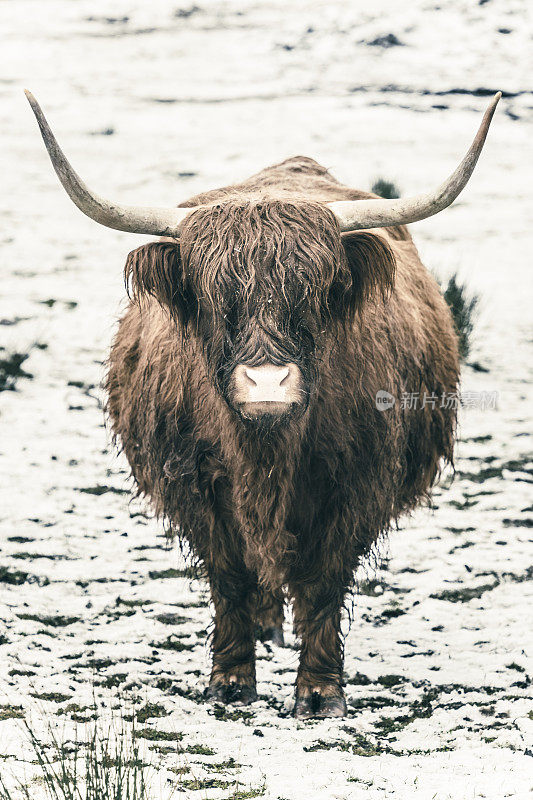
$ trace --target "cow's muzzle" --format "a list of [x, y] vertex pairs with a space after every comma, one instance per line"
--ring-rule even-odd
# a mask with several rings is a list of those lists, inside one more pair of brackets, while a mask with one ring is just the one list
[[302, 373], [297, 365], [293, 363], [278, 365], [271, 363], [264, 363], [259, 366], [249, 366], [245, 364], [239, 364], [234, 370], [232, 375], [230, 392], [233, 405], [244, 415], [248, 417], [257, 417], [265, 414], [272, 415], [282, 415], [303, 404], [305, 395], [303, 387]]

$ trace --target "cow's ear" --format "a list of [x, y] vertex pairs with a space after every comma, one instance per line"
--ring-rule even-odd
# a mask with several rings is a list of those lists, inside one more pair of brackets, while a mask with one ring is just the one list
[[178, 319], [184, 324], [189, 320], [192, 308], [192, 294], [187, 286], [180, 256], [179, 244], [171, 242], [153, 242], [142, 246], [130, 252], [127, 258], [124, 272], [126, 285], [129, 295], [138, 302], [142, 302], [143, 297], [148, 295], [155, 297], [160, 304], [168, 308], [172, 316]]
[[342, 300], [348, 313], [358, 311], [367, 299], [377, 291], [385, 298], [393, 285], [394, 281], [396, 262], [394, 254], [390, 246], [384, 237], [377, 234], [365, 231], [356, 231], [341, 234], [341, 240], [350, 277], [345, 285]]

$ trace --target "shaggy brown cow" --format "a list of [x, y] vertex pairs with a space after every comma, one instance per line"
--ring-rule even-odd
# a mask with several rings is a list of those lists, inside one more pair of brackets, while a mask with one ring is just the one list
[[[115, 433], [128, 458], [138, 489], [188, 542], [208, 577], [215, 611], [212, 672], [207, 697], [222, 702], [248, 703], [256, 699], [254, 649], [256, 633], [281, 645], [285, 598], [293, 601], [295, 627], [302, 644], [294, 713], [298, 717], [343, 715], [341, 611], [359, 561], [400, 516], [427, 496], [442, 463], [452, 461], [456, 409], [440, 399], [457, 392], [459, 368], [456, 337], [449, 311], [435, 281], [422, 264], [404, 222], [420, 219], [448, 206], [466, 184], [481, 150], [498, 97], [491, 103], [470, 152], [451, 178], [437, 193], [406, 200], [386, 200], [343, 186], [315, 161], [300, 156], [269, 168], [240, 184], [199, 195], [176, 209], [122, 207], [94, 196], [78, 178], [62, 154], [35, 100], [30, 98], [57, 173], [73, 200], [85, 213], [111, 228], [163, 235], [165, 239], [141, 246], [128, 255], [125, 271], [132, 298], [112, 347], [107, 380], [108, 409]], [[400, 402], [403, 393], [425, 394], [438, 399], [413, 409]], [[379, 392], [388, 392], [397, 401], [379, 406]]]

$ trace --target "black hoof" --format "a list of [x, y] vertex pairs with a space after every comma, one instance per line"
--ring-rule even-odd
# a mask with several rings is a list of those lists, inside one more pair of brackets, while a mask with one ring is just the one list
[[283, 630], [281, 627], [274, 626], [265, 629], [259, 632], [258, 637], [261, 642], [270, 642], [275, 645], [279, 647], [283, 647], [285, 646]]
[[318, 691], [310, 695], [296, 698], [293, 714], [294, 718], [301, 719], [341, 718], [346, 716], [347, 712], [347, 706], [344, 696], [322, 696]]
[[218, 702], [224, 704], [231, 704], [239, 706], [244, 706], [252, 703], [257, 700], [257, 692], [255, 686], [249, 686], [242, 684], [235, 683], [223, 684], [218, 683], [210, 686], [205, 690], [204, 695], [205, 699], [212, 702]]
[[315, 715], [313, 704], [313, 695], [308, 697], [297, 697], [295, 703], [292, 714], [295, 719], [309, 719], [314, 717]]

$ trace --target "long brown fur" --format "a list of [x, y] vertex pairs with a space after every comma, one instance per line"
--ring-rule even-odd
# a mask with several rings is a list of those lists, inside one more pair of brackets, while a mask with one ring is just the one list
[[[325, 202], [373, 196], [342, 186], [313, 160], [299, 157], [267, 169], [239, 185], [197, 196], [183, 205], [212, 204], [189, 215], [179, 242], [165, 241], [142, 246], [128, 256], [125, 273], [133, 295], [111, 351], [107, 382], [108, 408], [114, 431], [127, 455], [138, 489], [190, 544], [210, 580], [216, 615], [212, 686], [224, 686], [231, 680], [254, 687], [254, 627], [281, 623], [284, 586], [294, 603], [295, 625], [303, 644], [297, 686], [299, 697], [319, 690], [324, 696], [341, 694], [342, 656], [339, 613], [359, 561], [400, 516], [426, 497], [444, 461], [452, 462], [456, 409], [440, 407], [441, 395], [457, 391], [459, 365], [456, 339], [450, 313], [433, 278], [423, 266], [406, 227], [342, 235]], [[299, 414], [277, 426], [245, 423], [226, 401], [231, 372], [237, 362], [258, 363], [263, 360], [298, 363], [304, 377], [308, 402]], [[437, 394], [436, 407], [403, 408], [400, 399], [404, 392]], [[379, 390], [387, 390], [398, 400], [388, 411], [378, 411], [374, 400]]]

